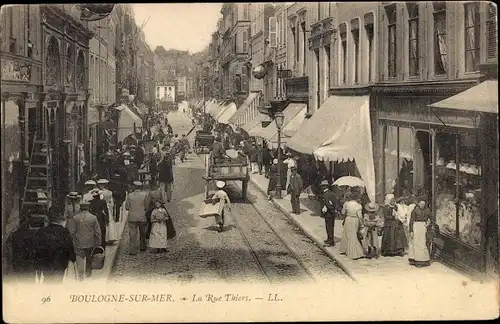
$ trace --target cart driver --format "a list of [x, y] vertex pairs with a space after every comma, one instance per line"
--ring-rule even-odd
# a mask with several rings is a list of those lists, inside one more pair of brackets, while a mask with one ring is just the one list
[[225, 187], [226, 183], [223, 181], [218, 181], [217, 180], [216, 185], [218, 189], [212, 197], [213, 204], [217, 203], [221, 204], [220, 208], [221, 212], [220, 215], [216, 215], [215, 218], [216, 225], [218, 232], [222, 232], [222, 231], [224, 224], [224, 210], [226, 206], [226, 203], [230, 211], [231, 211], [231, 203], [229, 198], [227, 194], [223, 189]]

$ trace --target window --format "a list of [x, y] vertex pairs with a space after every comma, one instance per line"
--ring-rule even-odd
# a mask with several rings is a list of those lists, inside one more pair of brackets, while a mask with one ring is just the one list
[[436, 223], [442, 233], [457, 237], [461, 241], [471, 246], [480, 247], [481, 239], [479, 202], [481, 201], [481, 168], [479, 164], [480, 158], [480, 152], [478, 148], [476, 135], [467, 133], [455, 134], [444, 132], [438, 132], [435, 139], [436, 145]]
[[487, 58], [492, 59], [497, 58], [497, 9], [495, 5], [491, 3], [488, 4], [487, 33]]
[[396, 49], [396, 9], [395, 4], [386, 8], [386, 10], [388, 21], [388, 73], [389, 77], [396, 77], [396, 54], [397, 56]]
[[469, 3], [465, 4], [464, 3], [465, 25], [465, 69], [466, 72], [475, 72], [478, 70], [479, 56], [479, 47], [480, 42], [479, 35], [480, 30], [479, 9], [479, 3]]
[[317, 80], [316, 85], [316, 109], [319, 109], [321, 100], [321, 83], [320, 70], [321, 72], [320, 65], [319, 50], [315, 48], [314, 52], [315, 62], [316, 60], [315, 69], [315, 79]]
[[245, 54], [248, 50], [248, 34], [247, 30], [244, 30], [242, 34], [243, 40], [243, 47], [242, 49]]
[[297, 63], [299, 61], [300, 51], [299, 45], [298, 43], [298, 39], [295, 27], [291, 27], [291, 30], [294, 42], [295, 48], [295, 59]]
[[446, 4], [443, 0], [443, 2], [434, 2], [434, 39], [435, 37], [434, 46], [434, 71], [435, 75], [446, 75], [448, 68], [447, 56], [447, 52], [446, 21]]
[[280, 15], [276, 17], [277, 19], [277, 41], [278, 47], [281, 47], [282, 28], [283, 26], [282, 27], [281, 15]]
[[251, 5], [247, 4], [243, 4], [243, 20], [247, 21], [248, 19], [249, 21], [249, 6]]
[[331, 67], [330, 65], [331, 61], [330, 57], [331, 53], [331, 50], [329, 45], [325, 46], [324, 45], [325, 61], [325, 69], [324, 82], [324, 95], [327, 96], [327, 92], [329, 88], [330, 84], [329, 79], [330, 79]]
[[372, 69], [373, 63], [373, 49], [374, 33], [373, 24], [369, 24], [365, 26], [368, 44], [368, 56], [367, 60], [368, 66], [368, 81], [371, 82], [373, 77]]
[[306, 71], [307, 52], [307, 48], [306, 41], [307, 37], [306, 36], [306, 27], [305, 22], [302, 22], [301, 24], [301, 28], [303, 36], [302, 38], [303, 52], [303, 75], [305, 75]]
[[357, 83], [359, 82], [359, 59], [360, 61], [359, 52], [359, 29], [352, 29], [351, 32], [353, 40], [354, 50], [354, 64], [353, 68], [354, 72], [354, 82]]
[[342, 62], [341, 75], [341, 79], [343, 84], [345, 84], [347, 80], [347, 38], [345, 33], [340, 34], [341, 40], [341, 58]]
[[409, 32], [409, 68], [409, 76], [419, 76], [419, 62], [418, 39], [418, 24], [419, 20], [418, 7], [418, 3], [407, 3]]
[[287, 36], [287, 23], [286, 12], [283, 12], [282, 15], [282, 20], [283, 26], [282, 30], [283, 34], [281, 40], [282, 38], [282, 45], [285, 46], [286, 46]]

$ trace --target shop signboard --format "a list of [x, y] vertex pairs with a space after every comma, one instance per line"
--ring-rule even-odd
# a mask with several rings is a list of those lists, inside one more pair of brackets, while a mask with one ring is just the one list
[[26, 63], [22, 63], [10, 59], [2, 58], [1, 62], [2, 72], [2, 81], [13, 81], [29, 83], [31, 80], [31, 65]]

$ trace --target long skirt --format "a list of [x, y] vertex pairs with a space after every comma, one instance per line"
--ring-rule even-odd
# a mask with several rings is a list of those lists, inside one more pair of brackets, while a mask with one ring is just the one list
[[118, 239], [117, 234], [117, 225], [115, 222], [112, 211], [114, 210], [114, 205], [112, 204], [108, 204], [109, 216], [108, 224], [106, 228], [106, 242], [110, 243], [115, 241]]
[[403, 256], [404, 250], [408, 245], [404, 231], [403, 224], [398, 220], [395, 219], [391, 220], [385, 220], [384, 224], [381, 248], [381, 254], [384, 256]]
[[342, 254], [346, 254], [347, 257], [353, 259], [358, 259], [364, 256], [364, 252], [361, 244], [358, 238], [359, 218], [351, 216], [346, 217], [343, 229], [342, 237], [339, 248], [339, 252]]
[[426, 242], [426, 234], [427, 230], [425, 222], [414, 222], [413, 227], [413, 239], [410, 240], [408, 256], [409, 260], [414, 260], [416, 264], [420, 262], [426, 264], [430, 261], [430, 257]]
[[152, 248], [156, 248], [160, 249], [163, 248], [167, 248], [167, 227], [165, 222], [157, 222], [153, 223], [150, 235], [149, 242], [149, 247]]

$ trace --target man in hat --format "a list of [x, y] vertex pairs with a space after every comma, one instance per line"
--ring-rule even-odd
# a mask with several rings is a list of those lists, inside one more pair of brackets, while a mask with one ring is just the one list
[[286, 180], [286, 187], [287, 189], [290, 183], [292, 166], [293, 167], [297, 168], [295, 167], [297, 166], [295, 161], [290, 153], [286, 153], [286, 159], [282, 162], [285, 164]]
[[291, 171], [290, 180], [287, 189], [287, 193], [289, 193], [291, 198], [292, 212], [296, 214], [300, 214], [300, 195], [302, 191], [303, 186], [303, 182], [301, 177], [300, 176], [297, 172], [297, 168], [294, 166], [291, 167]]
[[113, 203], [112, 192], [108, 189], [109, 181], [106, 179], [99, 179], [97, 182], [97, 186], [101, 193], [101, 199], [105, 201], [108, 207], [109, 211], [113, 210]]
[[[128, 224], [130, 236], [130, 255], [136, 255], [138, 248], [142, 251], [146, 251], [147, 247], [147, 241], [146, 237], [147, 227], [147, 219], [146, 214], [147, 206], [145, 205], [146, 201], [146, 192], [138, 190], [142, 188], [142, 183], [136, 180], [133, 184], [133, 191], [129, 193], [125, 203], [125, 208], [129, 211], [128, 218]], [[139, 241], [139, 246], [138, 245], [138, 239]]]
[[109, 222], [109, 211], [107, 205], [105, 201], [101, 199], [101, 191], [97, 188], [92, 191], [93, 198], [90, 203], [89, 211], [97, 217], [101, 231], [101, 246], [105, 249], [106, 235], [106, 227]]
[[132, 157], [130, 153], [125, 151], [124, 156], [124, 171], [126, 172], [127, 178], [127, 184], [131, 185], [134, 181], [138, 180], [138, 170], [136, 165], [132, 159]]
[[67, 219], [71, 218], [77, 213], [81, 210], [78, 203], [80, 199], [81, 196], [76, 192], [71, 192], [66, 196], [67, 198], [67, 202], [66, 207], [65, 216]]
[[214, 203], [219, 202], [222, 206], [220, 207], [221, 211], [221, 214], [215, 216], [215, 220], [218, 232], [222, 232], [223, 227], [224, 225], [224, 212], [226, 204], [230, 211], [231, 209], [230, 204], [231, 204], [230, 200], [227, 194], [223, 189], [225, 187], [226, 183], [223, 181], [218, 181], [217, 180], [216, 185], [219, 190], [213, 195], [212, 199]]
[[86, 201], [90, 202], [93, 198], [91, 191], [96, 188], [97, 183], [93, 180], [89, 180], [84, 183], [84, 189], [83, 200]]
[[212, 161], [214, 164], [218, 163], [223, 159], [225, 152], [222, 144], [219, 137], [216, 137], [213, 142], [211, 148], [211, 155]]
[[336, 198], [332, 190], [330, 190], [328, 180], [323, 180], [320, 184], [320, 200], [322, 204], [321, 213], [325, 220], [325, 225], [327, 236], [327, 238], [324, 242], [326, 246], [335, 246], [334, 235], [335, 216], [336, 210]]
[[84, 279], [84, 272], [88, 278], [90, 277], [92, 272], [91, 263], [91, 253], [93, 248], [101, 245], [102, 241], [102, 235], [100, 226], [97, 217], [89, 212], [90, 203], [88, 201], [82, 200], [80, 207], [81, 211], [72, 218], [67, 221], [67, 227], [72, 237], [76, 254], [76, 263], [80, 281]]
[[48, 215], [50, 224], [46, 227], [39, 229], [36, 238], [36, 253], [40, 269], [43, 274], [44, 282], [53, 283], [62, 283], [65, 272], [69, 262], [76, 262], [76, 256], [72, 238], [69, 231], [65, 226], [66, 220], [62, 212], [55, 206], [50, 206]]
[[126, 187], [124, 183], [125, 176], [117, 172], [113, 175], [112, 180], [112, 188], [113, 208], [114, 206], [113, 212], [114, 222], [120, 222], [121, 214], [121, 209], [122, 205], [125, 200], [127, 192]]
[[279, 180], [278, 169], [278, 159], [274, 159], [272, 164], [268, 173], [269, 179], [269, 181], [267, 191], [267, 195], [269, 200], [271, 200], [271, 193], [276, 190], [276, 186], [277, 186]]

